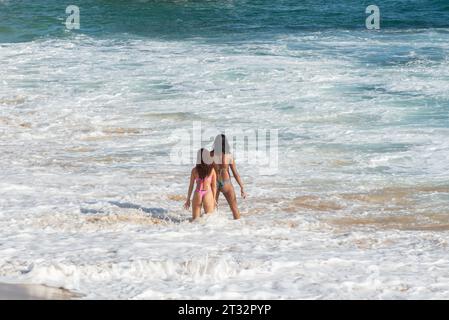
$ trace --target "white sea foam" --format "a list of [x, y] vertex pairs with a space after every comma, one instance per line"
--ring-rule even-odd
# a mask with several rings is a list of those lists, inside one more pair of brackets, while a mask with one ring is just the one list
[[[447, 35], [432, 32], [417, 36], [411, 45], [408, 33], [400, 36], [385, 34], [376, 39], [364, 39], [364, 35], [322, 35], [279, 38], [263, 43], [247, 43], [230, 47], [201, 41], [101, 40], [80, 36], [63, 40], [47, 40], [1, 45], [0, 120], [1, 167], [0, 198], [0, 280], [45, 284], [74, 290], [89, 298], [449, 298], [446, 255], [448, 236], [444, 228], [448, 201], [448, 131], [443, 118], [448, 99], [447, 84], [448, 59], [429, 60], [421, 48], [447, 49]], [[239, 202], [244, 219], [234, 222], [222, 198], [219, 213], [190, 224], [189, 213], [181, 209], [190, 167], [169, 163], [169, 150], [178, 141], [170, 134], [177, 128], [191, 129], [194, 119], [221, 130], [229, 127], [279, 129], [279, 172], [275, 177], [259, 176], [259, 170], [244, 163], [237, 163], [248, 188], [249, 198]], [[378, 63], [373, 55], [389, 48], [408, 46], [405, 54], [390, 63]]]

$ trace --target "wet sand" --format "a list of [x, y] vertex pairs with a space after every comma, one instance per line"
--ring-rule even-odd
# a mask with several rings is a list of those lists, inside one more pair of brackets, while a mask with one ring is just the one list
[[79, 298], [80, 296], [65, 289], [57, 288], [50, 287], [42, 285], [9, 284], [0, 284], [0, 300], [67, 300]]

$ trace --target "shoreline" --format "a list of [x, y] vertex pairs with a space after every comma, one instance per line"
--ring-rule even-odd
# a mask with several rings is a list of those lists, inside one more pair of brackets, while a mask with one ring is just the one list
[[79, 298], [80, 296], [66, 289], [50, 287], [44, 285], [28, 284], [20, 284], [0, 283], [0, 300], [69, 300]]

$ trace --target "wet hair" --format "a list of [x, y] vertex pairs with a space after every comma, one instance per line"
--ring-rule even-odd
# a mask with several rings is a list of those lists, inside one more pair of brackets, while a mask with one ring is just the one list
[[229, 143], [225, 135], [224, 134], [220, 134], [218, 135], [217, 135], [214, 141], [213, 148], [214, 154], [219, 154], [217, 155], [226, 154], [230, 154], [231, 152]]
[[211, 174], [213, 167], [210, 160], [209, 159], [205, 159], [205, 157], [209, 157], [209, 152], [206, 148], [201, 148], [197, 153], [196, 169], [198, 173], [200, 179], [204, 179]]

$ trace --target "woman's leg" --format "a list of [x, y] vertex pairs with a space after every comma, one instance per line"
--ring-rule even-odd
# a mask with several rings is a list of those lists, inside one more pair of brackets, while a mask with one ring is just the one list
[[239, 219], [240, 217], [240, 213], [237, 204], [235, 192], [233, 187], [232, 184], [227, 184], [227, 185], [223, 187], [222, 191], [228, 203], [233, 214], [234, 219]]
[[200, 196], [198, 192], [195, 191], [192, 203], [192, 220], [194, 220], [200, 217], [201, 211], [201, 207], [202, 201]]
[[218, 204], [220, 192], [220, 188], [217, 188], [216, 195], [215, 193], [215, 198], [214, 200], [217, 205], [218, 208]]
[[202, 203], [203, 204], [204, 212], [207, 214], [213, 213], [213, 212], [215, 208], [215, 200], [212, 191], [209, 191], [204, 195]]
[[215, 197], [215, 201], [218, 203], [220, 193], [220, 189], [218, 187], [216, 193]]

